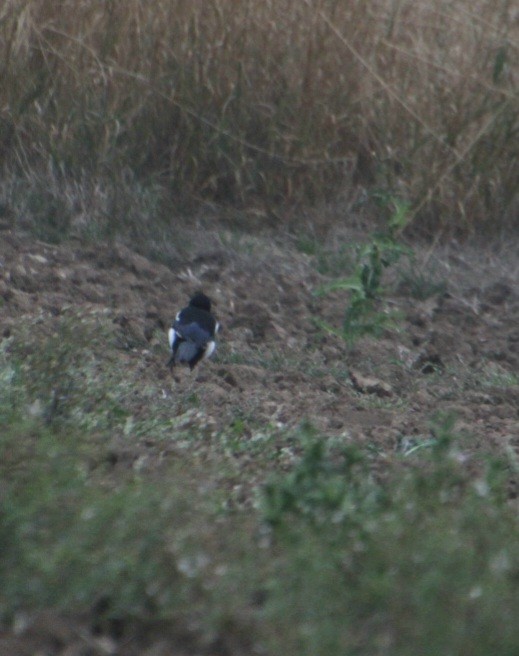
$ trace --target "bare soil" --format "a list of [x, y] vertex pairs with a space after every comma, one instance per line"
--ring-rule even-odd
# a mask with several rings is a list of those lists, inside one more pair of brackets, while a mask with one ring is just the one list
[[[8, 231], [0, 232], [0, 340], [15, 334], [20, 323], [37, 320], [40, 330], [51, 334], [57, 321], [73, 307], [85, 313], [101, 313], [113, 323], [115, 345], [130, 379], [135, 381], [135, 406], [146, 403], [139, 390], [152, 388], [171, 401], [172, 412], [181, 412], [173, 401], [188, 390], [195, 390], [201, 405], [195, 421], [216, 436], [240, 417], [244, 441], [267, 426], [290, 429], [307, 420], [323, 433], [364, 444], [389, 457], [431, 439], [431, 420], [441, 412], [456, 416], [456, 430], [465, 435], [463, 447], [468, 463], [480, 451], [519, 456], [519, 252], [517, 246], [485, 247], [452, 245], [431, 252], [417, 245], [415, 250], [426, 279], [444, 282], [444, 288], [420, 301], [408, 277], [393, 273], [387, 300], [391, 308], [402, 313], [398, 331], [386, 331], [379, 339], [363, 338], [351, 348], [339, 337], [323, 332], [313, 318], [340, 328], [348, 296], [340, 292], [318, 298], [313, 292], [329, 278], [317, 272], [315, 258], [298, 251], [289, 235], [222, 237], [221, 233], [205, 234], [201, 242], [193, 232], [189, 255], [172, 257], [169, 265], [154, 262], [121, 244], [94, 246], [81, 244], [51, 245]], [[30, 654], [145, 654], [153, 656], [194, 653], [189, 644], [178, 644], [164, 632], [160, 638], [143, 635], [126, 647], [115, 638], [100, 637], [78, 621], [77, 627], [55, 618], [33, 622], [18, 633], [0, 633], [0, 652], [6, 656]], [[167, 330], [177, 311], [197, 289], [203, 289], [214, 301], [214, 311], [222, 326], [217, 355], [190, 374], [187, 369], [170, 374], [165, 365], [168, 357]], [[159, 457], [140, 441], [123, 446], [125, 461], [134, 464], [145, 454], [148, 468], [158, 467]], [[255, 464], [245, 455], [236, 455], [249, 471]], [[281, 466], [289, 466], [294, 453], [280, 455]], [[333, 236], [332, 244], [352, 238], [347, 233]], [[510, 478], [510, 496], [516, 495], [515, 482]]]

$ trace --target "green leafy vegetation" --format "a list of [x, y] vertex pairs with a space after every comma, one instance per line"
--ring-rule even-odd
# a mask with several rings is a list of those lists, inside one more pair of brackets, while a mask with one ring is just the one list
[[301, 460], [291, 473], [277, 477], [267, 486], [263, 511], [272, 528], [280, 556], [271, 600], [272, 620], [283, 635], [288, 653], [313, 654], [373, 653], [402, 654], [474, 653], [484, 655], [496, 648], [512, 654], [519, 636], [510, 619], [517, 610], [516, 583], [519, 560], [517, 515], [503, 500], [504, 469], [495, 462], [482, 462], [479, 478], [471, 481], [459, 456], [460, 452], [449, 422], [437, 425], [437, 439], [428, 449], [412, 456], [414, 465], [404, 468], [398, 459], [386, 465], [383, 475], [370, 473], [369, 455], [353, 445], [333, 453], [317, 435], [309, 439]]
[[346, 290], [349, 294], [341, 332], [323, 323], [325, 329], [340, 335], [350, 344], [360, 337], [369, 335], [378, 336], [386, 328], [396, 327], [397, 315], [386, 307], [381, 308], [380, 303], [384, 288], [382, 282], [384, 270], [398, 262], [403, 255], [408, 256], [412, 255], [412, 250], [399, 242], [398, 235], [408, 220], [408, 209], [406, 204], [395, 200], [395, 212], [389, 221], [387, 231], [373, 234], [367, 244], [357, 246], [356, 266], [353, 273], [349, 278], [336, 280], [317, 291], [319, 295]]

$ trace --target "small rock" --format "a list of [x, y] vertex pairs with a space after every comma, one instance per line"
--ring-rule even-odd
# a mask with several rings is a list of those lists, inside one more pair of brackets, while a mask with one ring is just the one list
[[357, 372], [350, 370], [349, 374], [353, 385], [356, 390], [362, 393], [374, 394], [380, 397], [388, 397], [393, 395], [392, 387], [388, 384], [376, 378], [364, 376]]

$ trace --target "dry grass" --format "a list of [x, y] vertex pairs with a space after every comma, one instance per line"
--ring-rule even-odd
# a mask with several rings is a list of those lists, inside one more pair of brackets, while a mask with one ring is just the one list
[[417, 224], [427, 230], [476, 230], [510, 221], [517, 209], [519, 106], [517, 93], [519, 36], [517, 7], [509, 0], [463, 0], [459, 3], [400, 0], [267, 0], [263, 2], [222, 0], [92, 1], [11, 0], [0, 9], [0, 138], [3, 169], [27, 177], [52, 175], [68, 179], [121, 180], [130, 171], [140, 180], [162, 185], [174, 199], [191, 198], [261, 207], [281, 202], [311, 201], [329, 198], [346, 189], [367, 189], [369, 199], [408, 200]]

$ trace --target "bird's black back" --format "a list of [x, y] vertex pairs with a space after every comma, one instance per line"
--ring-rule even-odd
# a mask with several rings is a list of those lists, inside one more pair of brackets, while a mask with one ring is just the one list
[[[202, 331], [206, 334], [206, 342], [214, 338], [216, 327], [216, 319], [207, 311], [191, 305], [182, 310], [179, 314], [173, 326], [178, 333], [186, 339], [190, 339], [189, 335], [184, 335], [182, 329], [194, 324]], [[193, 341], [199, 341], [198, 339]]]

